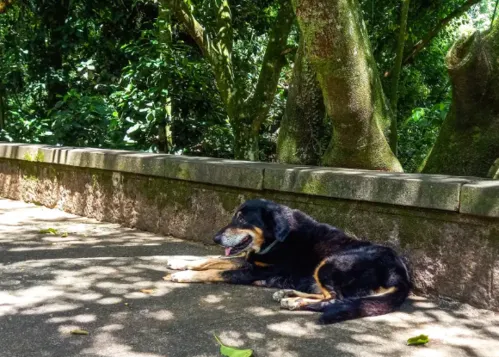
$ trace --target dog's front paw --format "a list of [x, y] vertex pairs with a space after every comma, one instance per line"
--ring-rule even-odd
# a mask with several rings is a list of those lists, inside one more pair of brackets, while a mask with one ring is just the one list
[[174, 259], [169, 259], [166, 263], [166, 267], [167, 269], [176, 270], [189, 270], [195, 268], [197, 264], [198, 265], [204, 262], [204, 260], [202, 259], [191, 260], [185, 259], [178, 259], [172, 258]]
[[186, 270], [190, 269], [190, 263], [193, 263], [191, 262], [186, 260], [180, 259], [170, 259], [172, 260], [168, 260], [166, 265], [167, 269], [176, 270]]
[[182, 271], [171, 274], [166, 275], [166, 276], [162, 278], [167, 281], [182, 283], [196, 282], [195, 281], [195, 272], [186, 270], [187, 271]]
[[281, 302], [282, 299], [286, 297], [291, 297], [295, 295], [293, 290], [285, 289], [287, 290], [280, 290], [274, 293], [272, 297], [274, 301]]

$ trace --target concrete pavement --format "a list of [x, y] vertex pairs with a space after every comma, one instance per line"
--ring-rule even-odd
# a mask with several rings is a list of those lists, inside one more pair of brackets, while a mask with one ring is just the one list
[[[219, 254], [217, 249], [84, 218], [22, 202], [0, 199], [0, 357], [67, 357], [74, 356], [97, 357], [195, 357], [220, 356], [213, 334], [218, 335], [226, 344], [255, 349], [255, 356], [303, 356], [388, 357], [405, 356], [423, 357], [499, 356], [499, 314], [448, 301], [437, 301], [414, 297], [407, 302], [402, 311], [379, 317], [362, 319], [329, 326], [315, 325], [317, 316], [313, 313], [282, 311], [272, 299], [272, 290], [253, 287], [221, 285], [177, 284], [161, 280], [166, 271], [165, 262], [171, 257]], [[404, 344], [408, 338], [422, 333], [430, 335], [431, 343], [423, 347], [409, 347]], [[76, 336], [69, 333], [76, 328], [88, 330], [89, 336]], [[57, 229], [58, 235], [40, 233], [47, 228]]]

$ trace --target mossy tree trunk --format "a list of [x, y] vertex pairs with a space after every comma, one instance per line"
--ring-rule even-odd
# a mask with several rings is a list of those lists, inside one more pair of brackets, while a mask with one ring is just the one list
[[288, 95], [285, 112], [280, 126], [277, 147], [277, 157], [279, 162], [293, 164], [318, 165], [327, 143], [328, 134], [325, 122], [326, 116], [324, 102], [321, 89], [315, 72], [305, 55], [303, 38], [300, 38], [299, 46], [295, 59], [291, 83]]
[[499, 21], [496, 20], [494, 25], [490, 31], [484, 33], [476, 32], [469, 37], [458, 40], [450, 50], [446, 58], [446, 62], [452, 85], [452, 103], [448, 114], [442, 126], [437, 140], [424, 166], [423, 172], [428, 173], [459, 175], [468, 175], [485, 177], [496, 159], [499, 157], [499, 48]]
[[[166, 115], [162, 118], [158, 118], [157, 126], [158, 128], [158, 148], [159, 152], [167, 153], [171, 151], [173, 143], [171, 130], [173, 117], [172, 116], [172, 99], [168, 96], [164, 102]], [[166, 49], [171, 46], [172, 41], [171, 13], [170, 9], [164, 6], [160, 6], [158, 10], [157, 24], [158, 34], [158, 39], [162, 50], [160, 54], [161, 61], [169, 61], [168, 56], [165, 56]], [[163, 89], [168, 89], [168, 84], [166, 78], [169, 77], [165, 75], [162, 85]]]
[[498, 179], [499, 181], [499, 157], [493, 164], [489, 170], [487, 177], [493, 179]]
[[256, 85], [254, 90], [247, 88], [235, 78], [232, 59], [233, 32], [230, 8], [227, 0], [213, 0], [217, 8], [216, 17], [217, 15], [216, 27], [209, 34], [197, 20], [184, 0], [161, 0], [163, 5], [171, 9], [178, 21], [182, 23], [201, 50], [204, 56], [210, 64], [222, 99], [225, 105], [230, 123], [234, 133], [234, 154], [236, 159], [259, 160], [259, 150], [258, 143], [261, 127], [268, 114], [273, 101], [282, 67], [286, 64], [285, 51], [287, 44], [287, 39], [293, 23], [294, 14], [289, 0], [279, 0], [280, 8], [274, 25], [269, 34], [269, 39]]
[[327, 113], [333, 120], [333, 131], [331, 147], [323, 158], [323, 164], [330, 166], [371, 169], [401, 172], [402, 168], [389, 146], [382, 129], [390, 119], [390, 109], [385, 98], [365, 26], [357, 0], [292, 0], [305, 43], [306, 53], [317, 74], [322, 90]]
[[409, 12], [410, 0], [402, 0], [401, 6], [400, 19], [399, 33], [396, 52], [395, 64], [393, 69], [391, 83], [390, 102], [393, 114], [391, 119], [389, 143], [393, 153], [397, 156], [398, 129], [397, 120], [398, 94], [399, 82], [403, 59], [406, 40], [408, 14]]
[[6, 111], [4, 97], [4, 91], [1, 83], [0, 85], [0, 130], [3, 130], [5, 127], [5, 115]]

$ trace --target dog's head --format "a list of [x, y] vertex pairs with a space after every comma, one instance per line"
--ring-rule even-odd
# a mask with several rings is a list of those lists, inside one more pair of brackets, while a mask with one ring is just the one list
[[292, 214], [292, 209], [267, 200], [259, 199], [246, 201], [236, 211], [230, 223], [216, 234], [214, 238], [215, 242], [225, 247], [225, 255], [233, 255], [245, 251], [253, 251], [257, 253], [263, 250], [275, 241], [283, 242], [288, 236], [291, 230]]

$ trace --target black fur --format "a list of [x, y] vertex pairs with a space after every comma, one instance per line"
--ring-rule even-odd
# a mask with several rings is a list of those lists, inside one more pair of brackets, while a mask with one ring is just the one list
[[[316, 221], [302, 212], [267, 200], [249, 200], [239, 207], [230, 224], [219, 232], [215, 238], [216, 243], [222, 244], [224, 232], [231, 229], [261, 229], [264, 239], [260, 252], [277, 241], [265, 255], [250, 251], [247, 256], [248, 268], [223, 272], [224, 281], [237, 284], [256, 284], [283, 289], [293, 289], [308, 293], [321, 293], [320, 287], [314, 277], [314, 272], [319, 264], [324, 263], [317, 275], [321, 285], [334, 295], [336, 300], [322, 301], [306, 306], [307, 310], [324, 312], [319, 322], [332, 323], [367, 316], [374, 316], [388, 313], [398, 308], [407, 297], [411, 288], [410, 276], [406, 266], [402, 260], [391, 248], [352, 238], [339, 229]], [[377, 295], [372, 293], [381, 287], [385, 289], [393, 288], [394, 292]]]

